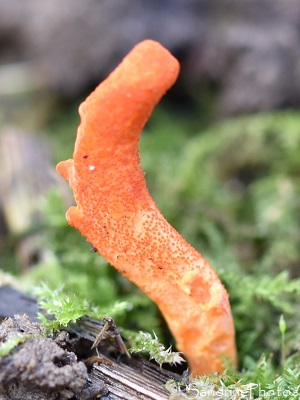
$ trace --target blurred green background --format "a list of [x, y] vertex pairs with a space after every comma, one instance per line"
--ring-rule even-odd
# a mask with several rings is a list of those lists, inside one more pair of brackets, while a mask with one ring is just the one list
[[[51, 288], [76, 297], [105, 313], [112, 312], [121, 326], [131, 329], [155, 330], [165, 342], [172, 340], [159, 313], [153, 304], [100, 257], [90, 251], [90, 246], [78, 232], [68, 226], [65, 219], [65, 211], [72, 202], [72, 195], [67, 185], [54, 171], [57, 162], [71, 157], [79, 119], [77, 111], [78, 105], [137, 42], [147, 37], [159, 40], [179, 58], [182, 68], [179, 80], [155, 111], [143, 133], [140, 148], [142, 164], [150, 192], [168, 221], [197, 249], [212, 262], [228, 290], [233, 310], [241, 366], [248, 367], [250, 358], [256, 360], [264, 353], [273, 353], [275, 361], [279, 363], [281, 347], [278, 323], [280, 315], [284, 313], [288, 326], [286, 352], [294, 355], [299, 351], [300, 239], [300, 165], [299, 58], [297, 25], [300, 20], [300, 7], [291, 1], [284, 2], [284, 13], [278, 1], [247, 1], [240, 7], [239, 2], [211, 1], [139, 2], [139, 6], [116, 2], [66, 2], [62, 9], [56, 0], [42, 10], [34, 1], [23, 4], [15, 0], [10, 5], [0, 3], [0, 84], [0, 199], [1, 211], [0, 234], [0, 284], [11, 283], [32, 293], [43, 281]], [[114, 308], [117, 302], [126, 301], [125, 307]]]

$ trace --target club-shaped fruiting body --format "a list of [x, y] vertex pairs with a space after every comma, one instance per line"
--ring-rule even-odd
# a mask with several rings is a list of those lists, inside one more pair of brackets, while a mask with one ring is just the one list
[[156, 104], [176, 80], [179, 70], [178, 61], [159, 43], [148, 40], [137, 45], [122, 62], [95, 90], [80, 106], [81, 123], [78, 130], [73, 159], [58, 163], [57, 170], [70, 183], [77, 206], [67, 210], [67, 219], [115, 268], [138, 286], [155, 302], [163, 314], [176, 341], [178, 349], [184, 354], [194, 375], [224, 370], [224, 356], [235, 365], [236, 358], [234, 330], [227, 292], [209, 263], [166, 221], [148, 192], [143, 172], [140, 167], [138, 145], [142, 130]]

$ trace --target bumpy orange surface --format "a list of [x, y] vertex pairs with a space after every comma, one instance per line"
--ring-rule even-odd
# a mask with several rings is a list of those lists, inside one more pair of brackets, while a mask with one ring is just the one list
[[137, 45], [114, 71], [96, 89], [79, 108], [81, 122], [78, 131], [73, 159], [58, 163], [57, 170], [69, 183], [73, 191], [77, 206], [67, 210], [67, 221], [80, 231], [95, 248], [120, 272], [142, 289], [160, 308], [176, 340], [178, 349], [184, 353], [194, 375], [223, 370], [222, 356], [227, 356], [234, 364], [236, 359], [233, 325], [227, 293], [210, 264], [194, 249], [183, 238], [163, 217], [147, 190], [143, 172], [139, 164], [138, 144], [141, 132], [154, 107], [177, 78], [179, 67], [177, 60], [157, 42], [147, 40]]

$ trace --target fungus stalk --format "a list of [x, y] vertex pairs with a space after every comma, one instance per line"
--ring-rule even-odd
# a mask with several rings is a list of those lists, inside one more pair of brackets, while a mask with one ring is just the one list
[[233, 323], [227, 293], [208, 261], [198, 252], [166, 221], [148, 192], [143, 172], [140, 167], [138, 147], [141, 132], [154, 107], [176, 80], [179, 70], [178, 61], [157, 42], [147, 40], [137, 45], [125, 58], [121, 64], [101, 83], [79, 108], [81, 123], [78, 130], [73, 159], [58, 163], [57, 170], [69, 183], [73, 191], [76, 204], [68, 210], [66, 216], [69, 224], [79, 230], [102, 256], [120, 272], [145, 292], [158, 306], [167, 322], [179, 349], [187, 359], [193, 375], [224, 371], [223, 355], [235, 365], [236, 355]]

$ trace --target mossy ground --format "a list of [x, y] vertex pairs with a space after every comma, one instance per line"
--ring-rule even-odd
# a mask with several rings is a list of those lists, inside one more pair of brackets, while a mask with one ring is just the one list
[[[160, 107], [155, 113], [143, 134], [140, 148], [142, 162], [150, 192], [169, 222], [213, 264], [229, 292], [236, 329], [239, 360], [239, 373], [228, 370], [224, 376], [210, 377], [197, 383], [198, 390], [205, 380], [208, 385], [233, 385], [237, 388], [253, 384], [252, 399], [264, 393], [258, 390], [289, 390], [284, 397], [290, 399], [300, 397], [300, 277], [300, 114], [293, 112], [279, 112], [234, 118], [203, 127], [179, 117]], [[62, 288], [59, 295], [63, 304], [68, 299], [75, 302], [75, 308], [98, 315], [112, 315], [120, 326], [132, 330], [155, 331], [161, 341], [169, 345], [170, 339], [157, 309], [150, 300], [119, 274], [100, 257], [90, 251], [90, 246], [78, 232], [68, 226], [64, 217], [66, 206], [58, 191], [52, 191], [41, 206], [46, 217], [42, 233], [47, 257], [19, 280], [30, 290], [41, 286], [41, 280], [51, 289], [45, 297], [51, 300], [50, 292]], [[78, 117], [72, 113], [54, 124], [50, 129], [55, 151], [54, 162], [71, 157]], [[173, 383], [169, 389], [173, 393], [183, 390]], [[197, 384], [186, 381], [184, 387]], [[283, 398], [277, 391], [273, 398]]]

